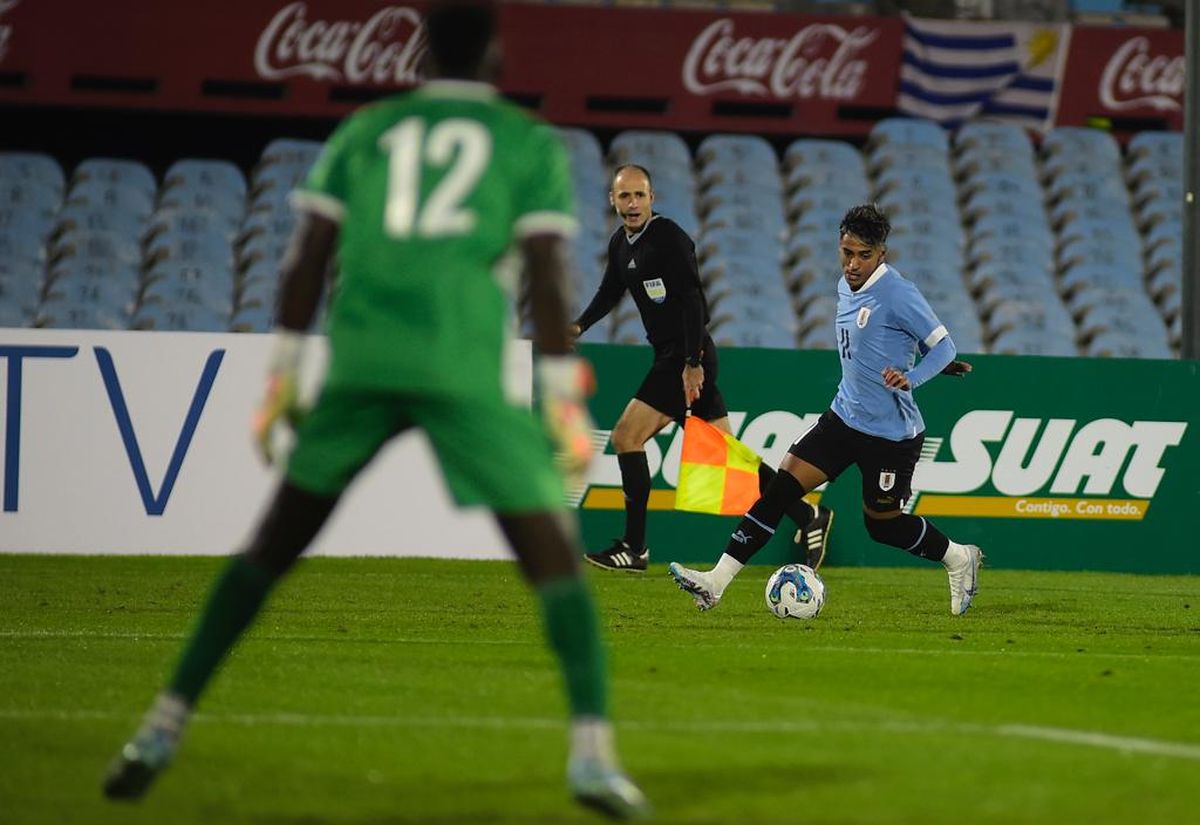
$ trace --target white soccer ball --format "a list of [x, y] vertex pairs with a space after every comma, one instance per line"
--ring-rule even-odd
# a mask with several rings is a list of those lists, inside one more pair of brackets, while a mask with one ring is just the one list
[[780, 568], [768, 579], [765, 592], [765, 598], [768, 609], [780, 619], [813, 619], [819, 614], [825, 602], [826, 592], [823, 580], [811, 567], [799, 564], [789, 564]]

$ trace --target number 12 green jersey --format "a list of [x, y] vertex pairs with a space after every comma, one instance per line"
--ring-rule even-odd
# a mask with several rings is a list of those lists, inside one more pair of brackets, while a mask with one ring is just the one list
[[292, 195], [293, 204], [340, 222], [339, 274], [331, 300], [327, 323], [331, 354], [327, 384], [455, 395], [499, 392], [515, 274], [514, 248], [524, 236], [548, 232], [568, 234], [576, 229], [566, 152], [551, 128], [501, 98], [492, 87], [480, 83], [440, 80], [356, 112], [335, 131], [305, 182]]

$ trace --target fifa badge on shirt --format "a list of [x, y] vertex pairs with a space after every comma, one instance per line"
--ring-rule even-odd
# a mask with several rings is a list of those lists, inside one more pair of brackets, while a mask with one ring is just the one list
[[879, 488], [883, 491], [890, 491], [894, 486], [896, 478], [895, 472], [891, 471], [881, 471], [879, 477]]
[[868, 322], [871, 311], [870, 307], [863, 307], [859, 309], [856, 320], [856, 324], [859, 329], [864, 329]]
[[664, 302], [667, 294], [663, 280], [659, 278], [643, 280], [643, 285], [647, 295], [652, 301], [660, 304]]

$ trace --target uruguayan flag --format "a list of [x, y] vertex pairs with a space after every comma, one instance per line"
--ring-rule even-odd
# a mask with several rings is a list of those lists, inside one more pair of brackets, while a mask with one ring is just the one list
[[972, 118], [1000, 120], [1042, 132], [1054, 125], [1058, 99], [1058, 89], [1065, 64], [1070, 26], [1012, 22], [972, 22], [919, 19], [906, 18], [898, 109], [904, 114], [934, 120], [951, 129]]

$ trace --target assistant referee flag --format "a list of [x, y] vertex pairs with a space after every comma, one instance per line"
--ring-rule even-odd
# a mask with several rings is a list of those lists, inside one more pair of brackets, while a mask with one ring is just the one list
[[725, 433], [709, 423], [694, 416], [688, 416], [685, 425], [679, 477], [675, 500], [676, 510], [727, 515], [744, 515], [759, 497], [758, 467], [761, 462], [760, 457], [731, 435]]

